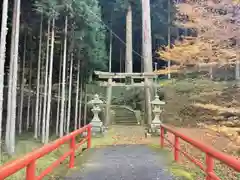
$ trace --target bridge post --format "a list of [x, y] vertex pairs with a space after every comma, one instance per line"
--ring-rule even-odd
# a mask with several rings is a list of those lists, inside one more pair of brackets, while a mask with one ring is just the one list
[[36, 160], [33, 161], [27, 166], [26, 171], [26, 180], [33, 180], [37, 177], [35, 176], [36, 166]]
[[74, 167], [75, 155], [75, 145], [76, 145], [75, 141], [75, 137], [72, 137], [70, 143], [70, 148], [72, 151], [71, 155], [70, 153], [69, 167], [69, 168], [73, 168]]
[[165, 135], [164, 131], [165, 131], [163, 127], [161, 125], [160, 127], [160, 142], [161, 148], [164, 148], [164, 135]]
[[175, 135], [174, 149], [174, 159], [177, 163], [179, 160], [179, 150], [180, 146], [179, 141], [179, 137]]
[[210, 155], [206, 153], [206, 180], [211, 180], [212, 179], [210, 175], [208, 174], [211, 173], [212, 173], [214, 169], [214, 160]]
[[92, 126], [88, 127], [87, 132], [87, 139], [88, 137], [87, 142], [88, 140], [87, 145], [87, 149], [90, 149], [91, 147], [91, 131], [92, 127], [90, 127]]

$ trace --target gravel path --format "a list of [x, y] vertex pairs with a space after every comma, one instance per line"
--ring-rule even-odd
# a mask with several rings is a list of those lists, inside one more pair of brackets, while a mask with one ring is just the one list
[[159, 153], [153, 151], [145, 145], [118, 145], [114, 146], [109, 146], [92, 150], [95, 151], [87, 161], [81, 168], [81, 170], [75, 172], [69, 176], [64, 179], [68, 180], [171, 180], [175, 179], [169, 174], [164, 166], [164, 157], [159, 156]]

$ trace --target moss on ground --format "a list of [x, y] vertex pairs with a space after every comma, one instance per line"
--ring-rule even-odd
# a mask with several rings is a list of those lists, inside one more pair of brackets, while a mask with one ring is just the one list
[[111, 129], [110, 129], [103, 135], [105, 136], [100, 137], [96, 137], [94, 138], [93, 136], [92, 141], [92, 145], [91, 143], [92, 147], [106, 146], [114, 144], [114, 140], [113, 138], [116, 132], [115, 132], [113, 128]]
[[[204, 179], [205, 177], [205, 173], [198, 167], [193, 165], [192, 163], [190, 167], [189, 165], [185, 163], [181, 163], [181, 164], [175, 162], [172, 155], [172, 152], [169, 151], [165, 149], [163, 149], [157, 144], [150, 144], [149, 146], [155, 151], [156, 151], [164, 155], [168, 169], [173, 175], [181, 180], [197, 180]], [[225, 169], [223, 169], [222, 164], [221, 166], [220, 162], [216, 161], [215, 163], [214, 170], [215, 174], [221, 179], [229, 179], [240, 180], [240, 173], [236, 173], [232, 174], [230, 168], [225, 167]], [[199, 160], [202, 162], [206, 161], [203, 155], [202, 158]]]
[[[67, 152], [69, 145], [67, 144], [65, 144], [60, 147], [60, 148], [41, 158], [37, 160], [36, 165], [37, 169], [36, 170], [36, 174], [38, 175], [51, 165], [54, 162], [59, 159], [59, 157], [63, 155], [66, 151]], [[11, 161], [19, 158], [31, 151], [38, 148], [42, 146], [40, 142], [39, 143], [32, 141], [27, 141], [25, 140], [24, 142], [20, 141], [19, 142], [17, 149], [19, 148], [19, 151], [16, 151], [15, 155], [11, 157], [4, 155], [1, 157], [5, 160], [2, 161], [3, 165], [6, 161]], [[23, 168], [23, 169], [14, 174], [6, 179], [7, 180], [18, 180], [25, 179], [25, 168]], [[66, 168], [67, 160], [64, 160], [59, 167], [61, 170], [58, 172], [63, 172]], [[51, 179], [50, 176], [47, 176], [47, 177], [43, 179]], [[25, 149], [23, 148], [27, 146], [27, 148]]]
[[165, 150], [167, 149], [163, 149], [158, 145], [160, 144], [149, 144], [150, 148], [157, 152], [161, 153], [161, 157], [165, 157], [165, 164], [167, 165], [169, 172], [173, 175], [178, 179], [183, 180], [196, 180], [196, 178], [195, 169], [193, 172], [192, 170], [190, 171], [185, 167], [181, 165], [177, 164], [173, 161], [173, 158], [169, 151]]
[[[30, 138], [28, 137], [33, 137], [31, 133], [26, 133], [21, 136], [17, 137], [15, 154], [12, 156], [7, 155], [7, 153], [2, 152], [1, 157], [0, 165], [6, 164], [5, 163], [22, 157], [28, 153], [43, 146], [43, 144], [39, 141], [41, 140], [35, 140], [34, 138]], [[59, 159], [62, 155], [69, 150], [69, 144], [64, 144], [49, 154], [37, 160], [36, 165], [37, 169], [36, 170], [36, 174], [38, 175], [51, 165], [54, 162]], [[7, 180], [21, 180], [25, 179], [25, 168], [23, 168], [23, 169], [14, 174], [6, 179]], [[58, 167], [56, 172], [61, 175], [62, 174], [67, 173], [68, 159], [68, 157], [66, 160], [61, 163]], [[50, 176], [48, 176], [43, 179], [51, 179], [54, 174]], [[56, 139], [56, 137], [51, 137], [51, 141], [52, 140]], [[54, 179], [56, 179], [56, 178], [52, 178]], [[55, 171], [54, 172], [56, 175]]]

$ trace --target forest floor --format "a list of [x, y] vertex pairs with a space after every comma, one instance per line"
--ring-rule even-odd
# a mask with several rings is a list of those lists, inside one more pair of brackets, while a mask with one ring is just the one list
[[166, 85], [164, 88], [166, 103], [165, 108], [164, 106], [163, 120], [165, 123], [169, 123], [175, 125], [179, 127], [190, 128], [200, 128], [209, 129], [215, 132], [217, 137], [220, 134], [227, 137], [229, 140], [228, 144], [224, 144], [226, 151], [237, 154], [240, 153], [240, 87], [234, 82], [215, 82], [205, 79], [201, 80], [197, 79], [187, 79], [183, 80], [177, 81], [175, 83]]
[[[237, 82], [232, 81], [226, 82], [216, 82], [206, 79], [186, 79], [182, 80], [179, 80], [164, 86], [165, 99], [166, 103], [162, 118], [165, 123], [177, 126], [179, 131], [193, 138], [210, 145], [219, 150], [240, 158], [240, 86], [238, 86]], [[215, 170], [219, 177], [224, 177], [227, 171], [229, 175], [228, 179], [240, 179], [240, 173], [236, 174], [235, 172], [218, 162], [216, 164], [217, 168]], [[201, 158], [204, 161], [203, 154], [196, 149], [184, 143], [184, 149], [195, 157]], [[192, 167], [190, 163], [188, 167]]]

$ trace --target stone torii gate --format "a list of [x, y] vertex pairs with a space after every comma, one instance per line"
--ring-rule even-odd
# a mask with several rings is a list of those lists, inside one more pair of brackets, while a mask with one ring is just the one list
[[[154, 73], [153, 72], [149, 73], [146, 72], [142, 73], [115, 73], [98, 71], [94, 71], [95, 74], [101, 79], [106, 79], [109, 81], [105, 82], [100, 82], [100, 86], [107, 87], [107, 95], [106, 110], [106, 114], [105, 125], [108, 126], [110, 121], [110, 109], [112, 97], [112, 88], [113, 86], [118, 87], [127, 87], [125, 88], [138, 87], [150, 88], [154, 87], [154, 89], [161, 86], [155, 83], [147, 84], [146, 83], [146, 82], [150, 82], [145, 80], [147, 79], [152, 79], [157, 77], [158, 76]], [[114, 79], [125, 79], [125, 83], [119, 83], [114, 81]], [[142, 79], [142, 82], [138, 83], [134, 82], [134, 79]], [[148, 124], [150, 124], [152, 120], [152, 117], [148, 117]], [[151, 106], [151, 102], [146, 103], [150, 106]], [[150, 96], [149, 101], [151, 98]]]

